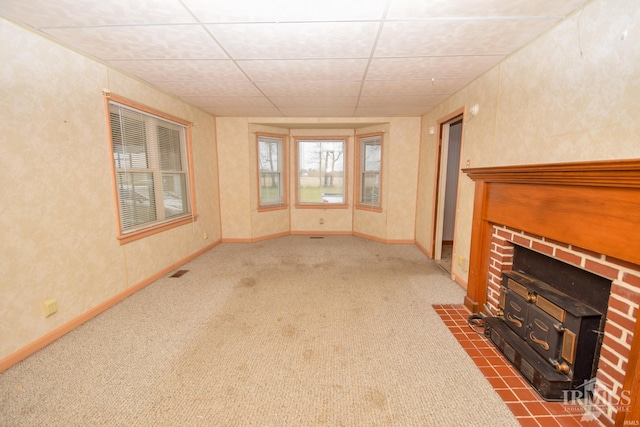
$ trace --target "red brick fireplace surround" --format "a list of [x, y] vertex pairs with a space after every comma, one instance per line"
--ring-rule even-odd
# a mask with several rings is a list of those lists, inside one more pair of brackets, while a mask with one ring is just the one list
[[640, 159], [629, 160], [463, 169], [475, 183], [475, 192], [468, 290], [464, 304], [474, 312], [481, 311], [486, 304], [494, 312], [497, 305], [502, 272], [511, 268], [514, 245], [520, 245], [612, 280], [605, 330], [596, 379], [596, 395], [593, 400], [603, 412], [598, 420], [607, 425], [621, 426], [640, 420], [640, 326], [638, 311], [640, 300]]

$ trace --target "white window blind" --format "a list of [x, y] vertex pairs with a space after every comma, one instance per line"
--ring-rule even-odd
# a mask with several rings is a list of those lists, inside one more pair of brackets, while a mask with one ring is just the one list
[[185, 126], [129, 107], [115, 102], [109, 102], [112, 149], [115, 169], [121, 232], [125, 234], [185, 216], [190, 215], [188, 167], [186, 144]]

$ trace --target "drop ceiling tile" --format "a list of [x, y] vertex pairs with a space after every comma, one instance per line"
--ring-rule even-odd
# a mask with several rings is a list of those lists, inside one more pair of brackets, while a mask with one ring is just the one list
[[280, 108], [280, 110], [285, 117], [336, 117], [353, 116], [354, 108], [334, 107], [310, 107], [308, 108]]
[[179, 0], [116, 0], [103, 1], [89, 0], [1, 0], [0, 5], [0, 14], [21, 22], [28, 22], [32, 26], [36, 28], [119, 25], [171, 24], [196, 22], [186, 9], [182, 6]]
[[585, 4], [589, 0], [538, 0], [534, 1], [528, 0], [459, 0], [455, 1], [447, 0], [432, 0], [428, 1], [420, 0], [411, 1], [403, 0], [391, 0], [386, 19], [416, 19], [450, 17], [516, 17], [520, 16], [555, 17], [563, 17]]
[[349, 97], [335, 96], [331, 97], [325, 96], [318, 96], [316, 97], [270, 97], [271, 100], [276, 106], [284, 108], [289, 107], [345, 107], [353, 109], [356, 106], [358, 97]]
[[445, 99], [447, 95], [424, 95], [422, 96], [362, 96], [359, 100], [358, 107], [398, 107], [402, 106], [411, 107], [426, 107], [435, 105]]
[[240, 107], [261, 108], [265, 107], [270, 108], [274, 107], [273, 103], [269, 101], [269, 99], [263, 96], [183, 96], [182, 99], [187, 102], [194, 105], [205, 108], [231, 108]]
[[158, 59], [227, 59], [226, 55], [201, 26], [185, 25], [176, 25], [170, 26], [163, 25], [159, 26], [104, 27], [88, 28], [72, 28], [50, 29], [45, 31], [50, 35], [92, 56], [105, 60]]
[[246, 81], [247, 79], [231, 60], [203, 60], [199, 61], [177, 60], [152, 60], [150, 61], [109, 61], [113, 66], [149, 82], [154, 83], [164, 81], [188, 81], [231, 80]]
[[307, 59], [305, 60], [244, 60], [236, 62], [253, 81], [285, 80], [358, 80], [363, 78], [367, 66], [368, 60], [364, 59]]
[[188, 7], [201, 22], [209, 23], [220, 22], [275, 22], [308, 21], [328, 21], [373, 20], [381, 18], [386, 4], [386, 0], [326, 0], [320, 1], [278, 0], [263, 1], [249, 0], [237, 0], [233, 1], [223, 0], [183, 0], [184, 4]]
[[423, 115], [436, 105], [432, 106], [426, 107], [395, 106], [393, 107], [358, 107], [354, 115], [357, 117], [383, 117], [387, 116], [404, 117], [418, 117]]
[[258, 87], [269, 97], [275, 96], [288, 97], [323, 96], [358, 96], [361, 85], [361, 81], [272, 81], [268, 82], [257, 82]]
[[351, 22], [334, 22], [330, 23], [229, 24], [225, 25], [206, 25], [217, 40], [234, 59], [293, 59], [316, 58], [368, 58], [370, 54], [377, 32], [379, 24], [374, 22], [355, 23]]
[[385, 24], [375, 51], [375, 57], [447, 56], [470, 55], [478, 56], [487, 55], [506, 55], [519, 48], [553, 25], [556, 21], [549, 19], [533, 19], [524, 21], [523, 20], [508, 20], [454, 21], [456, 20], [433, 21], [389, 22]]
[[492, 67], [505, 57], [502, 55], [491, 55], [487, 56], [446, 56], [399, 58], [377, 58], [372, 60], [367, 73], [367, 80], [386, 80], [419, 79], [464, 78], [474, 77]]
[[472, 79], [469, 78], [465, 79], [437, 79], [433, 81], [429, 79], [405, 80], [366, 80], [363, 86], [361, 95], [365, 96], [418, 95], [449, 95], [454, 93], [469, 83]]
[[174, 94], [179, 97], [196, 96], [230, 96], [249, 97], [263, 95], [251, 81], [229, 81], [213, 79], [206, 80], [174, 81], [160, 81], [154, 82], [155, 86], [164, 91]]
[[203, 108], [203, 110], [216, 116], [231, 117], [280, 117], [284, 115], [277, 109], [273, 107], [269, 108], [263, 107], [210, 107], [208, 108]]

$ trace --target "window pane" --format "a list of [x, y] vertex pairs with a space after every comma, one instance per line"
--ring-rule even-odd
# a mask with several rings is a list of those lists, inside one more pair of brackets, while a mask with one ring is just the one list
[[282, 202], [281, 186], [280, 179], [280, 172], [260, 172], [260, 199], [261, 205], [277, 204]]
[[167, 171], [172, 170], [178, 171], [183, 170], [180, 135], [180, 130], [160, 125], [157, 126], [158, 138], [158, 145], [160, 161], [160, 169]]
[[188, 207], [188, 195], [186, 181], [186, 175], [180, 173], [174, 174], [163, 173], [162, 176], [164, 213], [166, 219], [176, 216], [184, 214], [189, 212]]
[[259, 163], [260, 171], [278, 171], [280, 163], [279, 159], [279, 155], [281, 139], [260, 137], [259, 142]]
[[327, 203], [344, 204], [345, 171], [344, 162], [344, 141], [298, 141], [299, 159], [298, 190], [298, 202], [317, 204]]
[[379, 172], [363, 172], [361, 181], [362, 183], [361, 193], [362, 203], [372, 205], [379, 206]]
[[275, 205], [284, 203], [284, 199], [283, 184], [281, 179], [283, 167], [282, 138], [272, 137], [258, 136], [258, 162], [260, 179], [259, 184], [260, 206]]
[[117, 172], [117, 179], [121, 228], [123, 231], [157, 219], [155, 201], [153, 179], [152, 173], [130, 172]]
[[381, 145], [379, 141], [374, 143], [368, 142], [364, 144], [364, 171], [379, 171], [381, 162]]
[[119, 111], [112, 111], [110, 115], [112, 131], [112, 145], [115, 164], [116, 168], [138, 168], [143, 169], [148, 168], [147, 143], [146, 127], [141, 115], [119, 109]]
[[359, 204], [366, 205], [380, 207], [380, 177], [382, 149], [382, 135], [374, 135], [366, 137], [359, 138], [360, 150], [359, 157], [359, 177], [360, 181], [359, 196]]

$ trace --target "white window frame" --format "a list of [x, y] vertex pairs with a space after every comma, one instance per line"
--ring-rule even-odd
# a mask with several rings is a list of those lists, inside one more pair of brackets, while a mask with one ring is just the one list
[[[258, 208], [260, 211], [285, 208], [287, 203], [286, 155], [285, 140], [286, 136], [262, 133], [257, 133], [256, 136], [258, 192]], [[277, 197], [273, 198], [264, 192], [264, 188], [268, 181], [277, 182]], [[275, 145], [276, 150], [274, 160], [274, 153], [271, 148], [263, 150], [264, 144], [270, 144], [270, 148]]]
[[[191, 151], [191, 123], [113, 94], [106, 94], [105, 99], [112, 166], [112, 176], [118, 228], [118, 238], [122, 244], [191, 222], [196, 220]], [[144, 128], [143, 139], [140, 134], [128, 137], [124, 119], [139, 123], [140, 129]], [[168, 129], [170, 138], [163, 137], [159, 135], [159, 127]], [[143, 181], [145, 176], [149, 178], [146, 185], [136, 188], [135, 183]]]
[[[383, 145], [384, 133], [377, 133], [375, 134], [361, 135], [357, 136], [358, 154], [358, 164], [357, 203], [356, 207], [364, 209], [375, 210], [380, 211], [382, 206], [382, 179], [383, 157]], [[367, 146], [380, 146], [380, 158], [376, 168], [368, 166], [367, 157]], [[374, 189], [378, 192], [372, 196], [366, 188], [367, 184], [372, 178], [376, 183]]]

